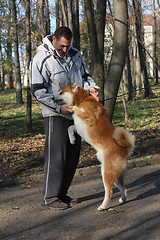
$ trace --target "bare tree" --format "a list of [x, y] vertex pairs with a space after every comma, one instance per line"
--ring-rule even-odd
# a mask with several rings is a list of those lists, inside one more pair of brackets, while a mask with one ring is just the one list
[[73, 40], [72, 45], [78, 49], [80, 49], [80, 42], [79, 25], [79, 1], [77, 0], [66, 0], [68, 1], [62, 0], [56, 0], [56, 25], [57, 27], [62, 26], [67, 26], [72, 30], [73, 34]]
[[137, 91], [136, 93], [139, 95], [140, 94], [140, 90], [138, 89], [140, 89], [141, 79], [141, 71], [140, 60], [139, 53], [138, 50], [136, 55], [135, 62], [136, 66], [135, 77], [135, 83]]
[[[128, 29], [127, 40], [127, 72], [128, 88], [128, 99], [130, 102], [133, 98], [133, 92], [132, 94], [133, 89], [132, 80], [131, 68], [130, 57], [130, 50], [129, 48], [130, 44], [131, 40], [130, 42], [131, 38], [129, 36], [129, 31]], [[129, 22], [128, 11], [127, 10], [127, 14], [128, 24]]]
[[146, 57], [144, 43], [143, 29], [142, 22], [141, 5], [141, 1], [139, 0], [132, 0], [135, 14], [136, 30], [137, 37], [138, 43], [138, 47], [140, 60], [141, 70], [143, 78], [144, 90], [144, 97], [148, 97], [150, 92], [148, 77], [147, 70], [146, 61]]
[[11, 30], [12, 32], [11, 25], [11, 2], [9, 2], [8, 17], [7, 15], [6, 24], [7, 29], [6, 32], [7, 32], [6, 37], [6, 54], [7, 60], [6, 58], [7, 64], [7, 70], [5, 66], [4, 74], [5, 72], [5, 78], [7, 81], [8, 88], [11, 89], [13, 88], [13, 68], [12, 51], [12, 41]]
[[122, 79], [121, 80], [121, 84], [122, 98], [124, 108], [125, 114], [125, 122], [129, 121], [128, 120], [127, 103], [126, 105], [126, 103], [124, 93], [124, 86], [125, 74], [125, 70], [123, 69]]
[[48, 0], [44, 0], [45, 2], [45, 21], [46, 35], [49, 35], [50, 33], [50, 21], [49, 6], [49, 1]]
[[133, 95], [132, 90], [133, 92], [132, 77], [131, 71], [130, 56], [129, 48], [129, 44], [127, 41], [127, 73], [128, 87], [128, 100], [130, 101], [133, 99]]
[[153, 75], [156, 80], [156, 83], [158, 83], [158, 69], [157, 64], [158, 66], [157, 61], [157, 36], [158, 38], [157, 33], [157, 20], [156, 13], [155, 0], [153, 0], [153, 8], [154, 22], [154, 26], [153, 30], [154, 28], [153, 39], [153, 47], [154, 51], [153, 49], [154, 58], [153, 67], [154, 65], [153, 70]]
[[13, 88], [13, 68], [12, 64], [13, 66], [12, 55], [12, 46], [11, 31], [11, 26], [10, 21], [8, 21], [7, 28], [7, 36], [6, 34], [7, 40], [6, 49], [7, 55], [6, 53], [7, 59], [6, 58], [7, 62], [7, 71], [5, 66], [5, 73], [6, 73], [5, 75], [7, 80], [8, 88], [11, 89]]
[[72, 18], [72, 1], [71, 0], [67, 0], [66, 2], [67, 6], [67, 14], [68, 12], [67, 17], [68, 15], [67, 20], [67, 24], [69, 27], [69, 28], [73, 29]]
[[22, 96], [22, 92], [21, 77], [20, 69], [19, 52], [18, 36], [17, 25], [17, 17], [16, 2], [15, 0], [11, 0], [12, 11], [13, 25], [13, 34], [14, 50], [15, 66], [16, 83], [16, 103], [19, 104], [23, 104]]
[[[0, 15], [0, 19], [4, 19], [1, 21], [0, 22], [0, 30], [1, 28], [0, 37], [0, 84], [2, 88], [2, 90], [5, 86], [5, 81], [4, 77], [5, 73], [4, 68], [4, 62], [5, 62], [4, 58], [5, 54], [2, 49], [3, 49], [3, 42], [4, 44], [3, 38], [4, 34], [2, 33], [6, 32], [4, 30], [6, 25], [5, 22], [6, 17], [10, 18], [7, 16], [6, 15], [5, 6], [5, 4], [1, 2], [0, 6], [1, 8]], [[10, 24], [11, 25], [10, 21], [6, 21]], [[7, 37], [5, 34], [5, 39], [7, 39]], [[8, 69], [8, 65], [7, 63], [7, 67]], [[3, 32], [2, 30], [3, 28]]]
[[60, 5], [59, 1], [61, 0], [55, 0], [55, 5], [56, 19], [56, 27], [58, 28], [60, 25]]
[[63, 0], [61, 0], [60, 4], [61, 2], [61, 9], [62, 21], [62, 25], [67, 26], [68, 26], [68, 20], [67, 5], [67, 1]]
[[104, 90], [105, 94], [105, 98], [113, 98], [105, 102], [105, 106], [107, 110], [109, 118], [112, 120], [115, 105], [116, 101], [116, 98], [118, 91], [120, 83], [124, 65], [125, 61], [127, 45], [127, 0], [114, 0], [114, 15], [115, 19], [114, 30], [114, 36], [113, 49], [112, 56], [108, 72]]
[[0, 43], [0, 87], [5, 87], [3, 85], [2, 76], [3, 72], [2, 67], [2, 53], [1, 40]]
[[94, 8], [92, 0], [84, 0], [85, 11], [85, 15], [87, 20], [87, 24], [91, 51], [91, 71], [92, 75], [100, 89], [100, 98], [104, 100], [104, 93], [103, 95], [104, 85], [104, 31], [105, 27], [106, 11], [106, 0], [98, 0], [96, 1], [95, 10]]
[[77, 0], [72, 0], [72, 28], [71, 28], [73, 32], [73, 46], [80, 50], [80, 39], [79, 24], [79, 1]]
[[31, 59], [31, 40], [30, 23], [30, 0], [26, 0], [26, 54], [27, 70], [27, 112], [26, 116], [27, 116], [26, 126], [29, 131], [32, 129], [32, 117], [31, 119], [32, 110], [31, 105], [32, 107], [32, 100], [30, 91], [29, 76], [29, 67]]
[[37, 28], [39, 33], [38, 40], [39, 44], [46, 35], [50, 34], [50, 23], [49, 6], [49, 1], [47, 0], [37, 0]]
[[64, 19], [64, 15], [63, 17], [64, 13], [62, 11], [62, 4], [63, 4], [62, 0], [55, 0], [56, 8], [55, 6], [56, 14], [56, 28], [60, 27], [61, 26], [65, 26]]
[[44, 7], [43, 0], [37, 0], [37, 12], [38, 10], [37, 17], [37, 23], [39, 24], [37, 24], [39, 32], [40, 41], [42, 41], [42, 40], [46, 35], [45, 23], [44, 18], [45, 20], [44, 13]]

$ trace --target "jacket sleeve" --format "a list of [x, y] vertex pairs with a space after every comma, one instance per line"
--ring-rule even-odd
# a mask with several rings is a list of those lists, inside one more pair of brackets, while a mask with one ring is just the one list
[[88, 69], [87, 69], [83, 60], [82, 58], [82, 76], [84, 89], [88, 91], [89, 89], [93, 87], [93, 88], [98, 89], [100, 89], [96, 84], [95, 82], [90, 75]]
[[47, 86], [49, 83], [49, 77], [47, 74], [48, 71], [43, 69], [43, 76], [42, 73], [42, 67], [44, 68], [46, 67], [45, 64], [42, 66], [43, 60], [41, 63], [38, 61], [35, 60], [37, 59], [36, 56], [30, 64], [30, 86], [32, 95], [42, 104], [43, 104], [49, 108], [60, 113], [60, 105], [59, 105], [54, 101], [54, 97], [53, 94], [48, 92], [48, 90]]

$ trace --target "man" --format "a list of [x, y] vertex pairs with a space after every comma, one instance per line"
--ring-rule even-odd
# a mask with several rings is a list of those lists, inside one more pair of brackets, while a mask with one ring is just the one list
[[64, 86], [70, 85], [78, 81], [79, 87], [83, 87], [87, 90], [98, 100], [98, 94], [95, 88], [99, 88], [95, 84], [93, 80], [89, 75], [81, 56], [78, 50], [72, 47], [71, 48], [72, 32], [68, 27], [61, 27], [56, 30], [54, 34], [48, 36], [43, 39], [43, 44], [38, 47], [37, 52], [30, 66], [30, 73], [31, 91], [33, 95], [41, 104], [42, 110], [42, 114], [44, 118], [44, 125], [46, 137], [44, 158], [45, 162], [44, 171], [44, 185], [43, 206], [50, 209], [67, 209], [71, 204], [76, 202], [76, 200], [66, 195], [74, 176], [79, 159], [81, 141], [80, 136], [76, 135], [76, 143], [73, 145], [70, 144], [68, 136], [68, 127], [73, 124], [72, 117], [72, 107], [65, 104], [60, 105], [58, 101], [58, 90]]

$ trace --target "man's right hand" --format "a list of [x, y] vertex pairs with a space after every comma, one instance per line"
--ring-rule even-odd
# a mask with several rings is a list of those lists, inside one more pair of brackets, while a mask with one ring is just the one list
[[72, 106], [66, 104], [62, 104], [64, 105], [61, 105], [61, 110], [60, 110], [63, 115], [71, 113], [73, 113], [73, 111]]

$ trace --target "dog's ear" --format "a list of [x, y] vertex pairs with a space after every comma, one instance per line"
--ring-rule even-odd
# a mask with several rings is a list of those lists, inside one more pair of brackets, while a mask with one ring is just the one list
[[78, 83], [76, 81], [72, 86], [72, 92], [76, 92], [76, 91], [78, 88]]

